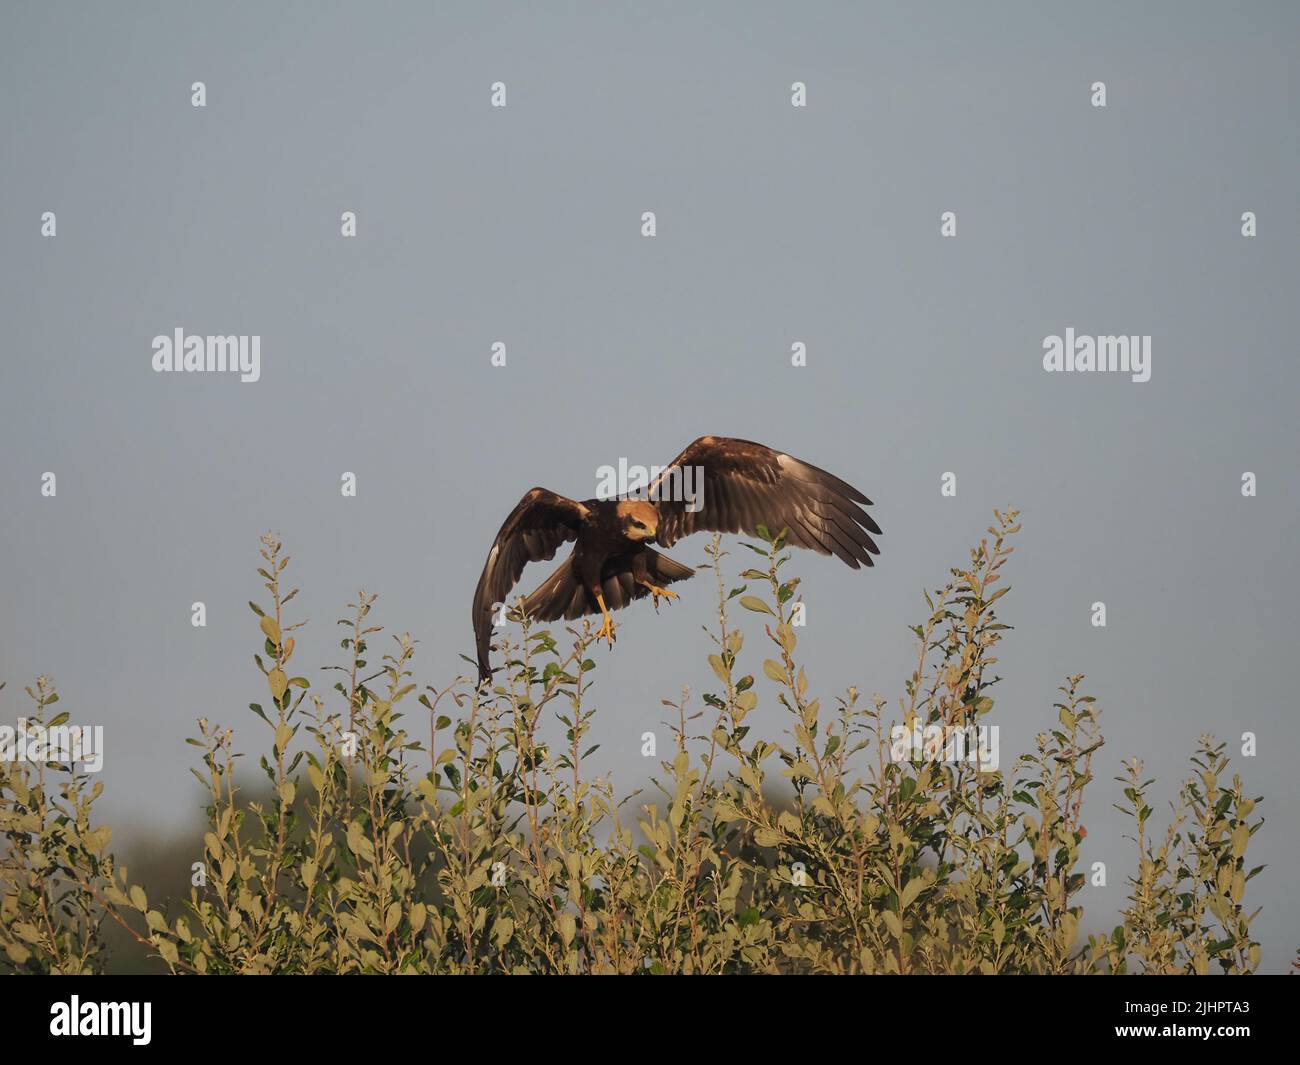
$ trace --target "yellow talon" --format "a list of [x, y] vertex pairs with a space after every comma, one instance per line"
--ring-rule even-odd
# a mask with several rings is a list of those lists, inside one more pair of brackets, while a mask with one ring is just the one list
[[658, 609], [659, 601], [660, 597], [670, 600], [678, 598], [677, 594], [665, 588], [653, 584], [647, 581], [640, 582], [648, 591], [652, 595], [655, 608]]
[[612, 618], [607, 609], [603, 594], [598, 592], [596, 598], [603, 616], [603, 623], [595, 638], [598, 641], [603, 638], [607, 639], [610, 647], [613, 647], [615, 640], [615, 631]]
[[595, 636], [598, 641], [603, 638], [607, 639], [611, 648], [614, 644], [615, 638], [614, 626], [610, 615], [606, 614], [602, 626]]

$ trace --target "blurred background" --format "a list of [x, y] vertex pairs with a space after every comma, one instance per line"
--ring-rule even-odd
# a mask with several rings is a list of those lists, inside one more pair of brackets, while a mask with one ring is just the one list
[[[265, 747], [264, 726], [245, 707], [265, 693], [255, 666], [258, 535], [283, 536], [302, 618], [295, 663], [328, 691], [345, 609], [359, 587], [380, 593], [376, 621], [420, 638], [416, 679], [444, 687], [471, 653], [470, 595], [497, 526], [530, 485], [588, 498], [601, 464], [666, 462], [701, 433], [755, 438], [833, 471], [871, 495], [884, 533], [878, 568], [858, 573], [816, 555], [795, 558], [809, 612], [800, 648], [815, 690], [827, 699], [850, 684], [896, 701], [915, 660], [908, 625], [1004, 504], [1021, 507], [1025, 528], [1011, 563], [996, 708], [1004, 767], [1056, 718], [1051, 705], [1065, 674], [1086, 672], [1108, 742], [1096, 760], [1082, 861], [1107, 863], [1108, 886], [1083, 889], [1088, 931], [1110, 927], [1135, 858], [1118, 812], [1120, 759], [1137, 755], [1171, 800], [1199, 733], [1259, 737], [1255, 758], [1233, 757], [1267, 819], [1250, 852], [1270, 867], [1250, 884], [1266, 971], [1283, 971], [1296, 951], [1300, 730], [1290, 678], [1297, 579], [1297, 206], [1300, 9], [1290, 4], [836, 4], [81, 4], [7, 5], [0, 34], [0, 459], [1, 719], [26, 713], [22, 684], [49, 673], [73, 722], [105, 725], [108, 749], [100, 811], [137, 878], [182, 895], [198, 851], [195, 718], [237, 725], [246, 751]], [[627, 791], [646, 782], [641, 732], [669, 736], [660, 700], [711, 687], [704, 626], [716, 609], [708, 576], [656, 616], [648, 606], [622, 613], [617, 649], [597, 653], [593, 762]], [[193, 334], [260, 334], [262, 378], [151, 372], [152, 338], [180, 327]], [[1153, 376], [1044, 374], [1042, 340], [1065, 331], [1153, 336]], [[770, 696], [749, 719], [757, 735], [786, 727]], [[700, 537], [671, 551], [690, 565], [706, 560]], [[957, 237], [940, 238], [941, 212], [957, 212]], [[357, 237], [340, 236], [342, 212], [357, 212]], [[1258, 475], [1258, 497], [1242, 498], [1242, 472]], [[1106, 82], [1107, 107], [1090, 106], [1092, 82]], [[1241, 236], [1242, 212], [1258, 214], [1258, 236]], [[807, 108], [790, 106], [794, 81], [807, 83]], [[357, 474], [357, 498], [340, 495], [342, 473]], [[641, 237], [642, 212], [656, 212], [657, 236]], [[57, 238], [41, 237], [44, 211], [56, 212]], [[807, 344], [807, 367], [789, 365], [793, 343]], [[207, 627], [190, 626], [193, 602], [206, 603]], [[957, 474], [957, 497], [940, 496], [943, 473]], [[44, 472], [57, 473], [57, 497], [41, 497]], [[507, 367], [488, 364], [495, 341], [506, 344]], [[206, 83], [207, 107], [191, 106], [193, 82]], [[496, 81], [506, 84], [507, 107], [489, 106]]]

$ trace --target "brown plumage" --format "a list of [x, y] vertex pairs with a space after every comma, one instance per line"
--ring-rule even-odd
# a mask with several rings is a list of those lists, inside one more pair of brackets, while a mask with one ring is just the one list
[[[490, 679], [489, 642], [495, 606], [506, 602], [527, 563], [551, 560], [563, 543], [576, 542], [571, 556], [522, 604], [528, 615], [546, 621], [602, 613], [604, 621], [599, 635], [614, 641], [610, 612], [646, 596], [676, 598], [666, 585], [689, 578], [695, 571], [649, 548], [651, 542], [667, 547], [686, 536], [701, 531], [754, 534], [762, 524], [774, 535], [787, 528], [789, 544], [836, 556], [851, 567], [870, 566], [879, 550], [869, 534], [882, 531], [862, 507], [872, 505], [865, 495], [830, 473], [758, 443], [733, 438], [701, 437], [688, 446], [643, 493], [647, 499], [589, 499], [580, 503], [538, 487], [527, 492], [501, 526], [473, 595], [473, 616], [480, 681]], [[690, 486], [694, 502], [683, 497], [682, 486]]]

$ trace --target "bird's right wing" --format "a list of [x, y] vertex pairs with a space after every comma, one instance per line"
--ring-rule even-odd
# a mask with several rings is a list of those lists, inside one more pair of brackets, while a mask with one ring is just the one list
[[528, 563], [553, 559], [560, 545], [575, 540], [588, 511], [580, 503], [541, 488], [534, 488], [526, 493], [504, 522], [491, 548], [474, 594], [472, 613], [480, 680], [490, 678], [489, 643], [495, 605], [504, 603]]
[[[761, 444], [736, 438], [701, 437], [688, 446], [648, 489], [659, 513], [657, 542], [667, 548], [681, 538], [702, 531], [754, 534], [761, 524], [774, 536], [786, 528], [790, 544], [837, 557], [853, 568], [873, 565], [873, 555], [880, 553], [871, 535], [882, 531], [865, 509], [871, 501], [854, 487], [822, 469]], [[695, 510], [681, 497], [665, 490], [674, 474], [692, 467], [700, 474]]]

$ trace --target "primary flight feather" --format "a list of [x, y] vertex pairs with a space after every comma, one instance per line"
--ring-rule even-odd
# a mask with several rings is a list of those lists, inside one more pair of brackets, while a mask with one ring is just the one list
[[[649, 485], [645, 499], [590, 499], [578, 502], [539, 487], [528, 491], [505, 520], [491, 548], [473, 598], [473, 617], [480, 682], [490, 679], [490, 639], [494, 610], [506, 601], [528, 562], [550, 561], [564, 543], [576, 543], [568, 559], [522, 603], [526, 614], [543, 621], [601, 613], [604, 622], [598, 636], [615, 641], [610, 613], [646, 596], [676, 598], [666, 585], [692, 577], [694, 570], [650, 548], [652, 542], [667, 547], [684, 537], [700, 531], [755, 534], [761, 524], [775, 534], [787, 529], [787, 543], [837, 557], [853, 568], [871, 564], [879, 549], [869, 534], [880, 534], [880, 528], [863, 508], [872, 502], [858, 490], [830, 473], [764, 445], [741, 439], [705, 436], [694, 441]], [[689, 500], [665, 488], [683, 484], [686, 470], [694, 474], [696, 489]]]

